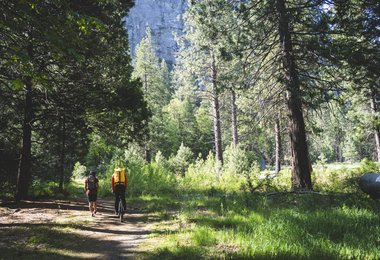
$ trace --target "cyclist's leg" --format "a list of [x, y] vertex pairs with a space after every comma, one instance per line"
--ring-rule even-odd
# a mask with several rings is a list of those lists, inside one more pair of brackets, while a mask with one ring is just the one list
[[90, 196], [87, 192], [88, 207], [91, 214], [92, 212], [92, 207], [91, 203]]
[[124, 212], [124, 210], [122, 202], [121, 194], [118, 195], [120, 195], [119, 198], [119, 205], [118, 206], [119, 210], [119, 214], [123, 214]]
[[94, 215], [95, 208], [94, 203], [96, 202], [92, 201], [91, 204], [92, 209], [90, 210], [92, 210], [91, 213], [93, 217]]
[[95, 193], [93, 199], [93, 213], [96, 214], [97, 212], [97, 193]]
[[115, 214], [119, 213], [118, 212], [118, 208], [120, 199], [118, 189], [115, 189], [115, 206], [114, 204]]
[[92, 202], [89, 201], [89, 210], [91, 214], [92, 212]]
[[122, 196], [121, 200], [122, 198], [123, 209], [124, 207], [124, 213], [126, 210], [126, 204], [125, 193], [125, 189], [124, 189], [121, 196]]

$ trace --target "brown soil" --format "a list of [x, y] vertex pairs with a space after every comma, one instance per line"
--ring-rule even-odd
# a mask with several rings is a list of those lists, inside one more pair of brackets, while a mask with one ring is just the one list
[[[98, 200], [98, 212], [93, 218], [88, 209], [88, 205], [85, 200], [79, 201], [57, 200], [45, 200], [43, 201], [24, 201], [16, 206], [13, 203], [1, 202], [0, 207], [0, 233], [6, 233], [10, 229], [19, 226], [41, 225], [52, 224], [52, 227], [57, 224], [72, 224], [77, 225], [81, 228], [76, 228], [69, 232], [76, 232], [82, 240], [93, 241], [90, 243], [83, 242], [83, 246], [75, 245], [81, 250], [77, 250], [70, 256], [76, 258], [107, 259], [135, 259], [144, 252], [139, 246], [148, 236], [152, 229], [152, 224], [148, 224], [151, 216], [142, 213], [137, 209], [128, 208], [122, 224], [114, 214], [113, 207], [113, 201]], [[0, 236], [0, 247], [7, 247], [5, 238]], [[72, 243], [81, 243], [79, 240]]]

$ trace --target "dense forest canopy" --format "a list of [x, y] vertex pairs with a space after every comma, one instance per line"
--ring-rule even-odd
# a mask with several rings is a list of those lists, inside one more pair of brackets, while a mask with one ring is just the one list
[[380, 5], [378, 1], [298, 0], [190, 0], [184, 18], [185, 27], [182, 34], [177, 36], [178, 50], [173, 68], [169, 69], [165, 61], [156, 56], [157, 47], [149, 27], [137, 48], [133, 63], [129, 51], [127, 30], [122, 22], [134, 1], [68, 1], [64, 0], [46, 1], [1, 0], [0, 47], [0, 186], [20, 199], [27, 198], [30, 187], [43, 182], [55, 182], [61, 192], [81, 164], [94, 169], [104, 176], [108, 175], [115, 162], [122, 161], [130, 166], [135, 154], [141, 154], [147, 163], [165, 161], [173, 175], [183, 176], [198, 163], [212, 162], [216, 183], [226, 170], [245, 175], [250, 184], [249, 170], [252, 165], [260, 165], [276, 174], [285, 167], [291, 166], [291, 189], [296, 190], [313, 190], [312, 165], [318, 162], [357, 162], [366, 158], [380, 163], [380, 142], [379, 21]]
[[59, 183], [59, 188], [63, 189], [63, 184], [69, 180], [75, 162], [86, 158], [90, 143], [95, 141], [98, 135], [108, 143], [122, 145], [143, 133], [144, 120], [148, 115], [140, 83], [131, 79], [132, 68], [128, 51], [127, 34], [121, 21], [131, 6], [131, 1], [1, 1], [1, 108], [1, 174], [2, 182], [12, 186], [16, 184], [16, 198], [25, 198], [32, 183], [41, 180], [51, 180]]

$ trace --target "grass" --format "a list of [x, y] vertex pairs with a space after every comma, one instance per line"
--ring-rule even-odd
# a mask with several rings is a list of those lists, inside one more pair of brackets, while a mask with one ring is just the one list
[[[380, 207], [379, 203], [364, 196], [333, 193], [317, 194], [307, 194], [285, 193], [279, 195], [267, 196], [259, 193], [250, 195], [250, 204], [248, 208], [241, 194], [230, 194], [225, 200], [200, 193], [192, 196], [185, 195], [177, 202], [182, 204], [178, 214], [170, 220], [160, 224], [157, 229], [165, 230], [162, 234], [154, 238], [155, 244], [147, 255], [145, 259], [197, 259], [201, 258], [234, 259], [380, 259], [380, 254]], [[225, 203], [223, 211], [221, 202]]]
[[[150, 249], [145, 255], [145, 259], [380, 259], [380, 203], [371, 199], [358, 189], [357, 180], [364, 172], [372, 171], [378, 166], [365, 162], [354, 166], [340, 165], [327, 166], [320, 170], [316, 166], [314, 176], [314, 186], [320, 193], [301, 193], [281, 192], [275, 193], [269, 189], [284, 190], [289, 183], [291, 173], [285, 170], [282, 176], [272, 182], [272, 186], [264, 187], [261, 192], [251, 193], [244, 189], [227, 191], [213, 187], [207, 188], [183, 185], [177, 196], [172, 196], [167, 199], [178, 208], [177, 212], [157, 225], [156, 229], [162, 231], [155, 233], [154, 237], [142, 246]], [[157, 210], [165, 210], [165, 206], [156, 205]], [[164, 201], [158, 200], [154, 201], [158, 204]]]

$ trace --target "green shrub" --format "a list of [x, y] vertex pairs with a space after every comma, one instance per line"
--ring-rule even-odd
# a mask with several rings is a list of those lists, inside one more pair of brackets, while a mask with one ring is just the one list
[[154, 195], [164, 193], [170, 193], [175, 192], [177, 185], [177, 180], [174, 174], [167, 170], [163, 165], [157, 164], [153, 162], [153, 163], [146, 165], [143, 170], [144, 177], [147, 179], [146, 183], [145, 194], [149, 194]]
[[191, 191], [195, 189], [199, 190], [203, 190], [205, 191], [213, 188], [216, 184], [218, 177], [219, 172], [218, 171], [219, 169], [217, 165], [213, 154], [210, 152], [206, 160], [204, 160], [200, 157], [192, 164], [189, 167], [184, 177], [180, 179], [181, 183], [181, 189]]
[[194, 159], [194, 155], [190, 148], [185, 146], [184, 146], [182, 142], [181, 145], [178, 150], [176, 156], [170, 158], [169, 160], [169, 164], [175, 173], [179, 174], [182, 176], [184, 176], [190, 164], [193, 163]]
[[287, 191], [291, 189], [291, 168], [289, 167], [282, 169], [275, 178], [273, 178], [272, 184], [274, 188], [275, 189], [281, 191]]
[[59, 186], [58, 183], [52, 181], [48, 181], [37, 180], [33, 181], [29, 192], [29, 195], [34, 198], [53, 198], [51, 197], [58, 198], [64, 198], [68, 196], [68, 192], [64, 189], [63, 191], [59, 190]]
[[80, 178], [75, 178], [70, 181], [70, 183], [66, 184], [64, 188], [71, 198], [72, 197], [76, 198], [84, 196], [84, 178], [78, 179]]
[[335, 164], [333, 165], [328, 165], [325, 169], [315, 168], [314, 170], [315, 180], [313, 183], [315, 190], [329, 192], [349, 192], [347, 193], [357, 192], [359, 188], [358, 183], [358, 178], [364, 174], [363, 167], [348, 167], [344, 164]]
[[76, 179], [79, 179], [85, 177], [87, 174], [87, 168], [84, 164], [83, 166], [79, 161], [74, 164], [74, 168], [72, 173], [72, 177]]
[[364, 158], [360, 163], [361, 172], [364, 173], [375, 172], [379, 172], [379, 167], [378, 163], [375, 162], [368, 159], [369, 158]]
[[224, 157], [223, 174], [229, 173], [236, 174], [246, 175], [249, 170], [250, 170], [248, 158], [247, 153], [238, 146], [238, 147], [234, 148], [232, 144], [226, 148], [226, 149], [224, 153]]

